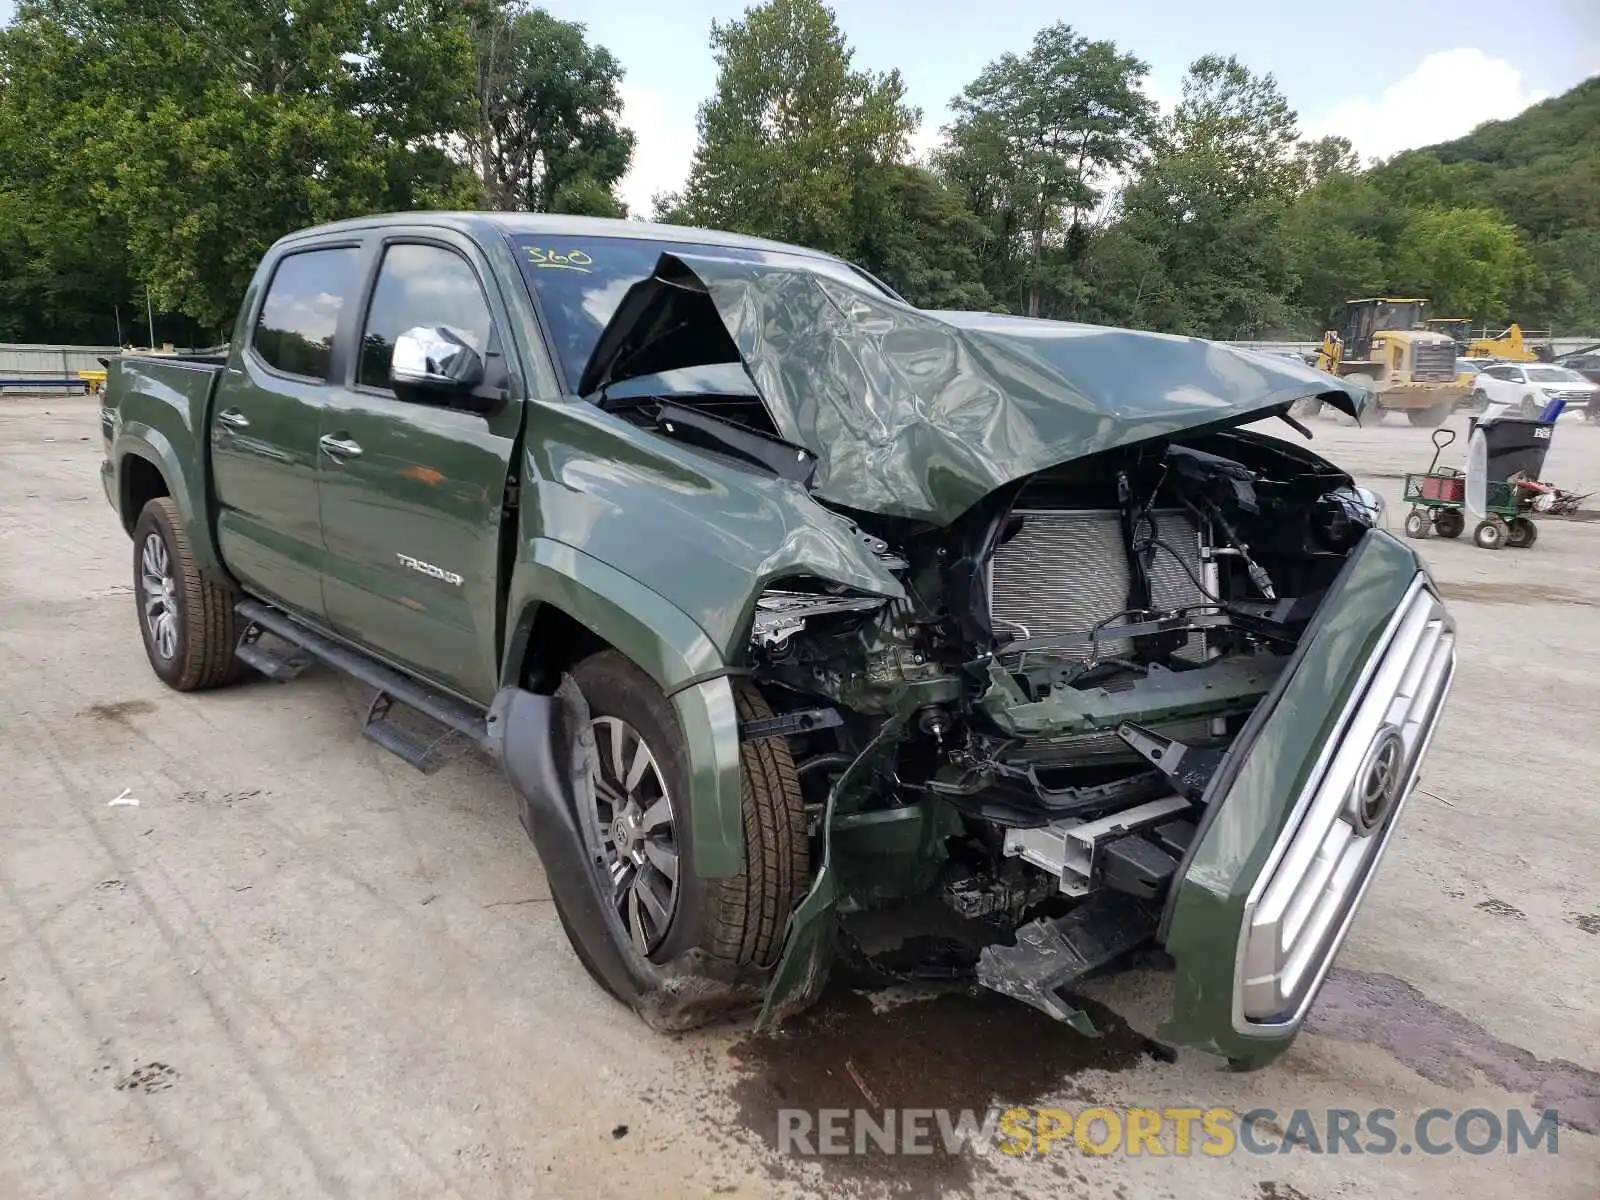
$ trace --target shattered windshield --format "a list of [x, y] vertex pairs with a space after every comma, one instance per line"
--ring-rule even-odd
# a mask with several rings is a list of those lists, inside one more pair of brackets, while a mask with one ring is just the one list
[[[629, 288], [651, 275], [662, 253], [695, 253], [754, 263], [777, 264], [802, 259], [808, 272], [839, 278], [856, 287], [879, 287], [876, 280], [846, 263], [818, 256], [792, 255], [756, 248], [605, 236], [527, 235], [515, 235], [511, 240], [521, 271], [541, 308], [557, 352], [566, 389], [574, 393], [597, 340]], [[642, 392], [721, 392], [753, 394], [752, 385], [740, 364], [716, 364], [626, 381], [607, 389], [613, 397]]]

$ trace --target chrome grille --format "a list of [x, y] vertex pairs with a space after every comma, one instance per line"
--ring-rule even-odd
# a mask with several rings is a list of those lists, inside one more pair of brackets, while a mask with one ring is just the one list
[[1412, 380], [1422, 382], [1449, 382], [1455, 379], [1457, 347], [1450, 341], [1430, 342], [1413, 342]]
[[[1067, 653], [1089, 653], [1089, 633], [1101, 622], [1125, 608], [1130, 580], [1118, 511], [1112, 510], [1019, 509], [1024, 527], [996, 552], [989, 569], [990, 614], [998, 631], [1009, 630], [1019, 636], [1060, 638]], [[1152, 600], [1157, 609], [1172, 609], [1202, 604], [1199, 530], [1192, 516], [1183, 510], [1158, 510], [1154, 514], [1157, 536], [1181, 557], [1188, 571], [1167, 551], [1158, 549], [1150, 567]], [[1129, 651], [1127, 638], [1098, 642], [1099, 656], [1116, 656]]]
[[[1370, 663], [1364, 685], [1358, 689], [1296, 803], [1295, 810], [1247, 900], [1236, 975], [1235, 1024], [1243, 1032], [1276, 1030], [1299, 1022], [1335, 955], [1414, 784], [1454, 675], [1455, 637], [1453, 622], [1423, 576], [1419, 575]], [[1362, 788], [1373, 778], [1374, 756], [1391, 736], [1404, 748], [1394, 755], [1398, 786], [1380, 821], [1365, 820], [1358, 803]]]

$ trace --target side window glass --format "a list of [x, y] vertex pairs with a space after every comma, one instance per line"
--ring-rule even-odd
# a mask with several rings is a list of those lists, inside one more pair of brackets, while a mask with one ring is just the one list
[[340, 312], [353, 287], [358, 251], [353, 246], [297, 252], [282, 258], [273, 273], [252, 336], [252, 346], [264, 361], [280, 371], [321, 380], [328, 377], [332, 346]]
[[466, 261], [453, 251], [426, 244], [393, 244], [385, 251], [362, 334], [358, 381], [361, 385], [384, 389], [390, 388], [390, 365], [396, 337], [414, 327], [446, 326], [481, 355], [489, 342], [492, 317], [476, 275]]

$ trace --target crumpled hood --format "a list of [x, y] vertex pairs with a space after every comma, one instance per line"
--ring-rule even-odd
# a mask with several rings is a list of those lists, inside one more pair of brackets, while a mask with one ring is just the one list
[[1356, 417], [1366, 402], [1365, 390], [1296, 362], [1196, 338], [981, 313], [921, 311], [802, 265], [752, 262], [708, 252], [663, 254], [654, 275], [631, 288], [598, 342], [580, 388], [587, 393], [644, 373], [741, 361], [783, 438], [820, 457], [811, 490], [824, 500], [859, 510], [944, 525], [1003, 484], [1061, 462], [1180, 431], [1247, 422], [1286, 410], [1294, 401], [1315, 396]]

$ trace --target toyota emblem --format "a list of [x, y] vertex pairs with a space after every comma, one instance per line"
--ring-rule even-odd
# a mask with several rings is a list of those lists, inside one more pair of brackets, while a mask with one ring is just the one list
[[1399, 800], [1406, 760], [1406, 745], [1398, 727], [1387, 725], [1379, 731], [1359, 768], [1351, 796], [1350, 819], [1356, 833], [1361, 836], [1368, 835], [1383, 824]]

